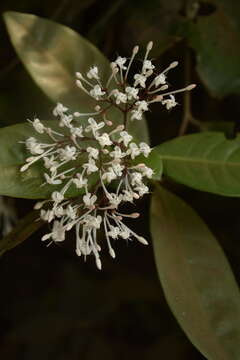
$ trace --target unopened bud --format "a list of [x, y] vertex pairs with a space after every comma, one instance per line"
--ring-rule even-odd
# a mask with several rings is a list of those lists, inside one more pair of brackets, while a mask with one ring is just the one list
[[163, 91], [167, 89], [168, 89], [168, 85], [166, 84], [162, 86], [161, 86], [159, 90], [159, 91]]
[[38, 202], [34, 205], [34, 209], [37, 210], [41, 209], [45, 202], [46, 201], [41, 201], [43, 202]]
[[106, 125], [111, 126], [113, 125], [112, 121], [109, 120], [105, 120]]
[[20, 169], [21, 172], [23, 172], [27, 170], [29, 166], [30, 165], [27, 164], [23, 165]]
[[131, 218], [137, 218], [141, 215], [138, 213], [134, 213], [130, 214]]
[[113, 258], [115, 258], [116, 257], [115, 252], [112, 247], [111, 249], [110, 247], [109, 252], [110, 256]]
[[147, 46], [147, 50], [148, 52], [151, 51], [151, 50], [153, 46], [153, 41], [150, 41]]
[[174, 67], [178, 66], [179, 62], [178, 64], [178, 61], [176, 61], [172, 62], [169, 66], [169, 69], [176, 68]]
[[80, 80], [76, 80], [76, 84], [79, 88], [83, 88], [82, 82]]
[[76, 76], [78, 79], [82, 79], [83, 76], [82, 75], [80, 72], [76, 72]]
[[100, 258], [96, 258], [96, 265], [99, 270], [103, 269], [102, 268], [102, 266]]
[[136, 237], [138, 241], [145, 245], [148, 245], [148, 243], [146, 239], [140, 236], [138, 236]]
[[137, 45], [135, 46], [134, 47], [132, 52], [134, 55], [138, 53], [139, 49], [139, 46]]
[[196, 84], [192, 84], [188, 86], [184, 89], [187, 91], [189, 91], [195, 88], [196, 86]]
[[98, 105], [96, 105], [94, 109], [96, 110], [94, 111], [100, 111], [101, 109], [102, 108]]

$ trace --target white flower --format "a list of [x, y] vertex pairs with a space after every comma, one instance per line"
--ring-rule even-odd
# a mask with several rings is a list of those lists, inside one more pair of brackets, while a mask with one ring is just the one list
[[99, 80], [99, 77], [98, 70], [97, 66], [92, 66], [94, 67], [91, 67], [89, 71], [87, 73], [87, 77], [90, 79], [94, 79]]
[[112, 166], [112, 168], [114, 172], [118, 177], [122, 176], [123, 170], [124, 170], [124, 166], [123, 166], [118, 163], [114, 163], [113, 161]]
[[103, 122], [97, 123], [93, 118], [89, 118], [88, 121], [89, 125], [85, 128], [85, 132], [90, 132], [91, 130], [94, 135], [98, 134], [98, 132], [96, 132], [105, 126], [105, 123]]
[[44, 148], [43, 150], [42, 144], [38, 143], [36, 139], [33, 137], [31, 137], [27, 139], [25, 143], [27, 148], [30, 152], [30, 153], [34, 155], [43, 154], [44, 152]]
[[125, 156], [126, 154], [123, 152], [122, 151], [120, 147], [119, 146], [115, 146], [113, 151], [111, 153], [110, 151], [110, 156], [114, 158], [114, 160], [119, 160]]
[[103, 182], [105, 179], [109, 184], [113, 179], [114, 181], [117, 177], [117, 176], [112, 167], [110, 167], [109, 166], [108, 171], [107, 171], [102, 174], [102, 178]]
[[44, 241], [50, 238], [55, 242], [61, 242], [65, 240], [65, 230], [63, 225], [59, 221], [55, 220], [53, 224], [52, 232], [43, 236], [42, 239], [42, 241]]
[[136, 102], [137, 110], [140, 111], [147, 111], [148, 109], [148, 103], [144, 100], [140, 101], [138, 101]]
[[160, 74], [159, 75], [155, 77], [154, 82], [155, 87], [159, 87], [157, 86], [166, 84], [166, 76], [162, 73]]
[[110, 228], [110, 232], [109, 230], [107, 234], [109, 234], [107, 235], [114, 239], [117, 239], [119, 235], [120, 231], [119, 227], [115, 227], [111, 225]]
[[76, 219], [77, 215], [76, 210], [69, 204], [67, 207], [65, 212], [68, 217], [73, 220]]
[[142, 175], [147, 177], [148, 178], [152, 178], [153, 174], [154, 174], [153, 170], [145, 165], [144, 165], [140, 167], [139, 165], [139, 170], [141, 171]]
[[137, 147], [136, 143], [130, 143], [129, 147], [127, 151], [127, 154], [131, 156], [132, 159], [135, 159], [136, 156], [140, 155], [140, 150], [138, 146]]
[[127, 131], [122, 131], [121, 133], [120, 131], [120, 136], [119, 141], [125, 143], [123, 144], [127, 147], [129, 143], [133, 138]]
[[61, 114], [61, 118], [59, 124], [60, 127], [64, 127], [65, 126], [69, 128], [71, 127], [71, 123], [73, 119], [73, 116], [71, 115], [67, 115], [63, 114], [62, 116]]
[[146, 80], [147, 80], [146, 76], [145, 76], [141, 74], [135, 74], [134, 77], [135, 82], [134, 83], [134, 87], [138, 86], [139, 85], [143, 88], [147, 87], [146, 86]]
[[139, 145], [140, 152], [146, 157], [148, 157], [151, 151], [151, 149], [148, 144], [147, 144], [143, 142], [142, 141]]
[[55, 172], [57, 167], [58, 163], [55, 159], [54, 155], [53, 154], [50, 158], [46, 157], [43, 157], [44, 162], [44, 166], [45, 168], [50, 169], [51, 172]]
[[143, 64], [142, 70], [143, 74], [147, 74], [145, 73], [149, 70], [153, 70], [155, 67], [150, 60], [145, 60], [143, 63]]
[[122, 197], [123, 201], [128, 202], [132, 202], [135, 197], [134, 196], [134, 192], [132, 191], [127, 190], [123, 190], [123, 194]]
[[138, 185], [142, 185], [142, 181], [143, 175], [141, 173], [137, 172], [133, 172], [131, 175], [131, 183], [133, 186]]
[[119, 233], [119, 236], [126, 240], [129, 239], [129, 238], [131, 234], [129, 229], [127, 228], [124, 229], [124, 230]]
[[114, 63], [121, 69], [124, 70], [128, 69], [126, 68], [127, 67], [123, 65], [125, 64], [127, 59], [124, 57], [122, 57], [118, 56]]
[[90, 158], [88, 162], [88, 163], [83, 164], [83, 169], [84, 167], [87, 171], [87, 173], [88, 175], [97, 171], [98, 171], [98, 167], [97, 167], [95, 162], [94, 160]]
[[113, 208], [117, 208], [121, 202], [122, 200], [121, 196], [118, 195], [114, 193], [109, 193], [108, 192], [107, 197], [109, 201], [109, 202]]
[[99, 150], [95, 148], [91, 147], [89, 147], [85, 150], [89, 153], [89, 157], [90, 157], [97, 160], [99, 155]]
[[87, 194], [83, 196], [83, 201], [86, 207], [90, 208], [94, 207], [94, 205], [97, 199], [97, 196], [95, 195], [91, 195], [91, 193], [87, 193]]
[[86, 184], [87, 186], [88, 181], [85, 177], [84, 179], [82, 175], [78, 173], [77, 175], [76, 173], [76, 178], [73, 179], [73, 183], [77, 186], [76, 187], [80, 189], [81, 188], [85, 186]]
[[90, 90], [90, 95], [96, 99], [97, 100], [99, 100], [100, 97], [104, 95], [105, 95], [106, 92], [101, 89], [100, 85], [97, 84], [97, 86], [96, 84], [92, 90]]
[[112, 145], [112, 141], [110, 139], [108, 134], [107, 133], [103, 133], [101, 136], [97, 136], [96, 138], [99, 143], [101, 147], [103, 147], [107, 146]]
[[64, 104], [58, 103], [57, 102], [57, 106], [54, 108], [53, 113], [54, 116], [60, 116], [64, 114], [64, 113], [68, 111], [68, 108], [64, 106], [62, 105]]
[[55, 176], [51, 176], [51, 177], [46, 173], [44, 173], [44, 176], [47, 183], [53, 185], [58, 185], [62, 183], [62, 180], [60, 179], [55, 179]]
[[54, 214], [53, 210], [47, 210], [41, 209], [40, 213], [40, 217], [41, 219], [50, 223], [54, 218]]
[[62, 206], [59, 206], [55, 207], [54, 211], [54, 215], [59, 218], [63, 216], [63, 214], [64, 216], [66, 212]]
[[138, 185], [133, 189], [138, 192], [140, 197], [141, 197], [147, 193], [149, 192], [149, 188], [145, 185], [143, 183]]
[[139, 89], [132, 87], [128, 87], [130, 86], [126, 87], [125, 91], [127, 95], [128, 100], [136, 99], [136, 101], [139, 97], [138, 96]]
[[126, 94], [121, 92], [117, 89], [116, 89], [112, 92], [116, 99], [116, 104], [125, 103], [126, 103], [128, 98]]
[[71, 126], [70, 131], [73, 137], [84, 137], [83, 132], [83, 128], [82, 126], [76, 127]]
[[63, 194], [57, 191], [54, 191], [51, 196], [52, 200], [57, 203], [59, 203], [64, 200], [64, 196], [62, 195]]
[[102, 217], [100, 215], [96, 216], [86, 215], [88, 216], [85, 216], [83, 220], [82, 221], [82, 222], [87, 228], [92, 229], [92, 228], [99, 229], [102, 221]]
[[45, 130], [45, 127], [44, 126], [38, 118], [36, 118], [32, 121], [28, 120], [33, 126], [33, 127], [38, 133], [43, 134]]
[[137, 119], [135, 120], [141, 120], [143, 115], [143, 112], [138, 110], [132, 110], [131, 113], [131, 120]]
[[169, 110], [177, 105], [177, 101], [176, 103], [175, 98], [173, 95], [170, 95], [170, 99], [163, 100], [160, 102], [164, 105], [166, 105], [167, 110]]
[[59, 150], [60, 157], [61, 161], [68, 161], [75, 160], [77, 155], [76, 152], [76, 147], [67, 145], [65, 148]]

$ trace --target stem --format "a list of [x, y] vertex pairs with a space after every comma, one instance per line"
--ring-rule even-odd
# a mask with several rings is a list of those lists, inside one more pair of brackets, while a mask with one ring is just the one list
[[[187, 130], [189, 123], [190, 123], [197, 127], [200, 131], [204, 131], [204, 126], [202, 122], [197, 119], [192, 115], [191, 106], [191, 91], [187, 91], [184, 93], [183, 104], [183, 108], [184, 108], [182, 121], [180, 127], [178, 135], [181, 136], [185, 134]], [[186, 48], [185, 59], [185, 67], [184, 71], [185, 75], [185, 85], [187, 86], [191, 81], [191, 53], [189, 48]]]
[[[183, 103], [184, 109], [183, 118], [180, 127], [179, 132], [179, 136], [180, 136], [184, 135], [186, 131], [191, 118], [192, 118], [191, 107], [191, 92], [187, 90], [184, 94], [184, 105]], [[185, 62], [184, 66], [185, 82], [186, 87], [190, 82], [191, 74], [191, 58], [190, 49], [186, 46], [185, 53]]]

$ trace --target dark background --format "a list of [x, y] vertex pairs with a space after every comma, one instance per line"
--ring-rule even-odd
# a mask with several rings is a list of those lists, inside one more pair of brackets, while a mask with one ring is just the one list
[[[46, 246], [39, 240], [46, 229], [42, 228], [24, 243], [3, 256], [0, 262], [0, 357], [7, 360], [48, 359], [88, 360], [95, 359], [127, 359], [135, 357], [141, 360], [161, 359], [195, 360], [203, 358], [187, 339], [168, 308], [157, 276], [151, 245], [146, 248], [134, 242], [128, 244], [123, 241], [116, 244], [117, 259], [113, 260], [103, 254], [103, 270], [99, 273], [92, 259], [85, 262], [74, 255], [74, 238], [62, 246]], [[229, 92], [223, 96], [216, 95], [196, 69], [197, 51], [191, 49], [181, 29], [182, 22], [188, 17], [186, 2], [182, 0], [160, 1], [117, 1], [75, 0], [55, 1], [38, 0], [10, 1], [2, 0], [0, 7], [1, 13], [8, 10], [31, 13], [57, 21], [74, 29], [97, 45], [111, 61], [118, 54], [127, 56], [135, 44], [144, 45], [153, 38], [155, 47], [153, 54], [159, 67], [163, 68], [176, 59], [181, 65], [168, 76], [175, 88], [184, 86], [187, 79], [184, 66], [187, 52], [190, 62], [187, 77], [199, 85], [191, 96], [193, 116], [207, 126], [219, 127], [231, 138], [238, 129], [240, 108], [238, 91]], [[0, 127], [24, 121], [28, 117], [50, 115], [52, 104], [33, 82], [14, 52], [2, 20], [0, 26]], [[227, 198], [192, 190], [165, 180], [166, 185], [191, 204], [207, 223], [223, 247], [237, 279], [240, 275], [240, 250], [239, 246], [240, 224], [240, 204], [238, 199]], [[147, 117], [153, 146], [177, 135], [183, 116], [183, 98], [178, 96], [179, 105], [170, 113], [155, 104]], [[150, 241], [148, 226], [148, 215], [149, 199], [147, 195], [138, 205], [141, 210], [141, 218], [130, 224]], [[209, 17], [218, 11], [214, 1], [201, 2], [193, 21]], [[15, 204], [19, 218], [31, 210], [34, 202], [16, 199]], [[197, 130], [195, 126], [189, 125], [188, 132]]]

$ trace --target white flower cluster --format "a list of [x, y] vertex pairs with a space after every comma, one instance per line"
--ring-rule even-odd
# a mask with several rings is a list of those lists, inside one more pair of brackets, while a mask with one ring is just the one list
[[[104, 101], [114, 105], [126, 113], [130, 113], [130, 120], [142, 120], [144, 112], [148, 111], [150, 103], [158, 102], [165, 106], [168, 111], [177, 105], [174, 94], [185, 91], [191, 91], [196, 85], [192, 84], [184, 88], [172, 91], [163, 92], [168, 89], [167, 76], [168, 71], [174, 68], [178, 65], [177, 61], [173, 62], [163, 71], [159, 75], [155, 71], [155, 67], [152, 62], [148, 57], [154, 43], [150, 42], [147, 46], [145, 56], [140, 71], [133, 76], [133, 84], [128, 86], [129, 78], [129, 72], [133, 62], [139, 50], [138, 46], [133, 47], [132, 55], [129, 61], [124, 57], [118, 56], [116, 60], [111, 63], [111, 74], [106, 84], [102, 84], [99, 74], [99, 70], [97, 66], [91, 67], [85, 78], [81, 73], [77, 72], [77, 78], [76, 82], [77, 86], [97, 101]], [[114, 81], [113, 89], [109, 86]]]
[[[149, 53], [152, 47], [151, 41], [147, 48], [141, 71], [134, 75], [134, 82], [132, 86], [128, 85], [128, 74], [133, 61], [138, 51], [138, 46], [134, 47], [130, 60], [119, 56], [111, 65], [111, 74], [105, 86], [101, 82], [98, 66], [93, 65], [85, 76], [77, 72], [77, 85], [97, 102], [93, 113], [81, 113], [77, 112], [70, 114], [67, 107], [59, 103], [52, 112], [59, 120], [57, 131], [45, 126], [39, 119], [28, 120], [38, 134], [44, 134], [48, 141], [42, 142], [35, 137], [28, 138], [24, 143], [31, 155], [26, 159], [26, 163], [21, 168], [21, 172], [25, 171], [33, 164], [38, 161], [42, 161], [45, 170], [43, 174], [45, 181], [42, 185], [49, 184], [55, 186], [50, 199], [38, 202], [34, 208], [40, 209], [40, 218], [52, 224], [51, 232], [43, 236], [42, 240], [49, 240], [53, 242], [61, 242], [65, 240], [66, 232], [75, 229], [76, 237], [76, 252], [78, 256], [94, 255], [97, 267], [101, 269], [100, 253], [101, 249], [97, 235], [98, 230], [102, 227], [104, 231], [109, 253], [114, 259], [115, 253], [112, 244], [113, 240], [134, 238], [143, 244], [147, 244], [146, 240], [131, 230], [123, 223], [124, 218], [137, 218], [140, 213], [124, 214], [118, 209], [122, 204], [128, 202], [132, 203], [150, 191], [145, 181], [152, 178], [153, 170], [137, 159], [140, 155], [147, 158], [151, 151], [150, 147], [144, 142], [137, 144], [127, 130], [128, 120], [141, 120], [144, 112], [148, 110], [151, 103], [160, 102], [169, 110], [177, 104], [173, 94], [180, 91], [193, 89], [194, 85], [169, 93], [159, 95], [158, 92], [167, 89], [166, 76], [168, 70], [176, 66], [176, 62], [172, 63], [167, 69], [157, 75], [154, 74], [154, 66], [148, 58]], [[109, 108], [114, 106], [122, 112], [122, 125], [113, 126], [111, 119], [107, 119], [106, 115]], [[69, 194], [74, 188], [80, 195], [76, 198], [70, 199]], [[79, 123], [78, 117], [87, 117], [87, 121]], [[154, 78], [148, 81], [153, 74]], [[111, 86], [114, 80], [115, 87]]]
[[[40, 214], [41, 219], [53, 224], [51, 232], [43, 236], [42, 240], [50, 239], [56, 243], [65, 240], [65, 233], [75, 227], [76, 234], [76, 252], [78, 256], [94, 254], [97, 267], [101, 270], [101, 262], [99, 254], [101, 248], [97, 241], [97, 231], [102, 224], [104, 230], [110, 255], [115, 258], [115, 253], [111, 244], [111, 239], [121, 238], [126, 239], [134, 238], [144, 244], [148, 244], [146, 240], [129, 229], [123, 222], [124, 217], [137, 218], [139, 213], [125, 214], [120, 213], [118, 209], [123, 202], [132, 202], [150, 191], [143, 180], [153, 176], [153, 170], [144, 164], [134, 161], [140, 154], [147, 158], [151, 150], [145, 142], [138, 144], [132, 141], [133, 137], [124, 129], [124, 125], [119, 125], [108, 133], [103, 131], [106, 125], [103, 121], [97, 122], [90, 116], [86, 126], [76, 126], [74, 116], [66, 114], [68, 109], [59, 103], [53, 113], [60, 118], [59, 125], [65, 128], [64, 134], [46, 127], [38, 118], [31, 122], [36, 132], [49, 135], [49, 141], [42, 143], [32, 136], [25, 141], [27, 149], [32, 155], [26, 159], [26, 164], [21, 167], [21, 171], [25, 171], [36, 161], [42, 160], [45, 170], [44, 175], [45, 181], [43, 185], [47, 183], [53, 185], [62, 185], [61, 190], [52, 192], [51, 199], [38, 202], [34, 208], [41, 209]], [[75, 187], [82, 195], [82, 199], [69, 199], [65, 196], [70, 187]], [[115, 181], [117, 183], [108, 190], [109, 185]]]

